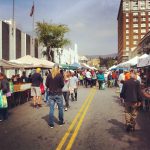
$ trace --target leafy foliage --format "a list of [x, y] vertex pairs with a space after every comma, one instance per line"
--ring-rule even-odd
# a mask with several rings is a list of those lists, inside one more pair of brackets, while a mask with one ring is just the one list
[[69, 40], [64, 37], [67, 32], [69, 32], [69, 28], [65, 25], [57, 24], [49, 24], [45, 22], [37, 22], [36, 27], [36, 32], [40, 43], [47, 48], [45, 49], [47, 50], [43, 51], [43, 55], [46, 55], [48, 60], [52, 60], [52, 54], [53, 56], [52, 48], [63, 48], [65, 46], [70, 44], [70, 40]]

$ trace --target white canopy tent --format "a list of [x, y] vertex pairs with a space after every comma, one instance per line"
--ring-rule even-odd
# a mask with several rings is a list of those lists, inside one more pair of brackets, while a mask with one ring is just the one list
[[125, 62], [118, 64], [117, 67], [128, 67], [136, 65], [138, 62], [139, 57], [137, 56], [135, 56], [135, 57]]
[[26, 66], [23, 68], [34, 68], [38, 67], [45, 68], [52, 68], [54, 64], [54, 63], [47, 60], [41, 59], [36, 58], [29, 55], [27, 55], [20, 58], [15, 60], [13, 60], [9, 61], [17, 64], [20, 64]]
[[145, 54], [141, 56], [138, 61], [137, 67], [142, 67], [149, 66], [150, 64], [150, 56], [146, 54]]
[[116, 67], [118, 66], [114, 65], [107, 70], [110, 70], [118, 68]]

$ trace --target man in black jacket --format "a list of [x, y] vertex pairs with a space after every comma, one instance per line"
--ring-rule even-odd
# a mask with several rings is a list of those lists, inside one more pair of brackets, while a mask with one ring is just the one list
[[134, 71], [130, 73], [130, 79], [124, 82], [121, 94], [122, 98], [124, 98], [125, 106], [125, 116], [127, 131], [134, 130], [135, 128], [136, 121], [135, 120], [137, 116], [137, 110], [139, 102], [140, 101], [142, 100], [140, 85], [139, 81], [137, 80], [136, 79], [136, 74]]

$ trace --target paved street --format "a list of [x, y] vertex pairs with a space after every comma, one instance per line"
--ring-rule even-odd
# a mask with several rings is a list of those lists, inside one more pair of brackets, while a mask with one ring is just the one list
[[126, 133], [124, 129], [123, 107], [121, 105], [117, 97], [116, 89], [107, 89], [103, 91], [100, 91], [96, 89], [84, 88], [80, 88], [78, 92], [78, 102], [70, 102], [71, 107], [65, 114], [65, 126], [58, 126], [57, 113], [57, 108], [55, 111], [56, 117], [55, 122], [55, 127], [52, 129], [47, 125], [49, 109], [45, 104], [42, 108], [38, 109], [34, 109], [30, 106], [31, 102], [27, 103], [10, 110], [9, 118], [6, 122], [0, 123], [0, 149], [3, 150], [53, 150], [63, 148], [61, 149], [84, 150], [127, 150], [125, 149], [134, 150], [150, 150], [150, 126], [149, 128], [150, 120], [150, 112], [141, 112], [138, 118], [138, 130], [133, 133]]

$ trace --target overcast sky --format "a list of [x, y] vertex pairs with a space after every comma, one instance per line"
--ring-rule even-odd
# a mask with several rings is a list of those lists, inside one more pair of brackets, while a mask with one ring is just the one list
[[[117, 17], [120, 1], [121, 0], [34, 0], [35, 6], [35, 21], [42, 21], [65, 24], [68, 25], [71, 31], [67, 36], [71, 39], [72, 44], [77, 43], [78, 47], [79, 54], [92, 55], [90, 54], [102, 55], [109, 54], [117, 52]], [[31, 33], [32, 29], [32, 18], [29, 16], [33, 2], [32, 0], [15, 0], [15, 19], [19, 28], [25, 32]], [[12, 4], [13, 0], [0, 0], [0, 20], [12, 18]]]

